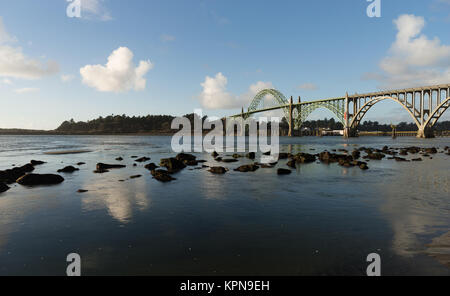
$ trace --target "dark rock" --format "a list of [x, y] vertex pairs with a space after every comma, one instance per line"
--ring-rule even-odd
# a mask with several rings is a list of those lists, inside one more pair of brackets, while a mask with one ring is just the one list
[[17, 179], [23, 176], [27, 173], [34, 171], [34, 166], [30, 163], [20, 167], [16, 167], [2, 171], [0, 171], [0, 182], [6, 183], [9, 184], [16, 182]]
[[137, 162], [146, 162], [150, 160], [150, 158], [146, 157], [142, 157], [135, 160]]
[[88, 190], [80, 189], [76, 192], [80, 193], [84, 193], [88, 192]]
[[5, 192], [11, 188], [4, 183], [0, 182], [0, 193], [1, 193]]
[[263, 155], [268, 156], [272, 155], [271, 154], [271, 151], [269, 151], [264, 153], [263, 154]]
[[189, 154], [183, 153], [179, 153], [175, 158], [178, 160], [183, 162], [188, 161], [194, 161], [196, 160], [196, 156]]
[[373, 153], [371, 153], [367, 155], [368, 158], [374, 160], [381, 160], [386, 157], [384, 154], [377, 152]]
[[123, 158], [121, 157], [119, 157], [114, 160], [118, 161], [123, 161]]
[[96, 166], [96, 170], [98, 171], [102, 171], [112, 169], [118, 169], [127, 167], [124, 165], [111, 164], [98, 163]]
[[129, 179], [134, 179], [142, 177], [142, 175], [134, 175], [129, 177], [131, 178]]
[[219, 156], [219, 154], [215, 151], [211, 154], [213, 158], [215, 158]]
[[146, 165], [145, 166], [146, 169], [151, 171], [156, 169], [157, 168], [159, 167], [155, 164], [153, 163], [151, 163]]
[[183, 161], [185, 165], [190, 166], [196, 166], [198, 165], [198, 161], [196, 160], [185, 160]]
[[291, 167], [292, 168], [296, 169], [296, 162], [293, 158], [292, 160], [288, 161], [287, 166]]
[[279, 157], [277, 157], [281, 160], [282, 159], [287, 159], [289, 156], [289, 154], [287, 153], [279, 153]]
[[352, 153], [353, 160], [354, 159], [359, 159], [361, 155], [360, 151], [356, 150], [355, 149]]
[[82, 162], [77, 163], [78, 166], [85, 165], [87, 163]]
[[93, 172], [97, 174], [101, 174], [109, 172], [109, 170], [103, 169], [98, 169], [94, 171]]
[[79, 169], [72, 166], [66, 166], [65, 168], [58, 170], [59, 173], [63, 172], [64, 173], [72, 173], [79, 170]]
[[425, 153], [432, 154], [436, 154], [438, 152], [436, 148], [432, 147], [433, 148], [427, 148], [423, 151], [425, 151]]
[[243, 156], [239, 154], [233, 154], [233, 156], [232, 157], [236, 159], [238, 158], [242, 158]]
[[257, 170], [258, 168], [259, 170], [259, 166], [258, 166], [254, 164], [247, 164], [249, 165], [245, 165], [241, 166], [234, 170], [234, 171], [245, 172], [253, 172]]
[[403, 156], [409, 155], [408, 154], [408, 153], [406, 149], [401, 149], [403, 150], [400, 150], [399, 154]]
[[252, 160], [256, 158], [256, 156], [255, 152], [250, 152], [245, 156], [248, 158]]
[[34, 166], [45, 164], [45, 162], [36, 160], [32, 160], [31, 159], [30, 164]]
[[222, 157], [217, 157], [214, 159], [218, 162], [222, 162]]
[[153, 178], [161, 182], [169, 182], [175, 180], [177, 180], [171, 176], [169, 172], [170, 171], [163, 170], [159, 169], [161, 170], [155, 170], [151, 171]]
[[287, 169], [280, 168], [277, 170], [277, 174], [280, 175], [287, 175], [292, 173], [292, 171]]
[[233, 158], [231, 159], [223, 159], [222, 162], [227, 163], [232, 163], [237, 162], [240, 160]]
[[420, 158], [415, 158], [411, 160], [414, 162], [418, 162], [423, 161], [423, 159], [419, 157]]
[[131, 156], [131, 158], [138, 158], [138, 156]]
[[214, 174], [224, 174], [229, 170], [223, 167], [211, 167], [208, 171]]
[[408, 162], [410, 161], [404, 158], [399, 157], [395, 157], [394, 159], [399, 162]]
[[160, 162], [160, 166], [165, 167], [169, 173], [175, 173], [185, 168], [186, 166], [183, 162], [175, 158], [168, 158], [166, 159], [161, 159]]
[[367, 164], [363, 163], [359, 165], [359, 168], [362, 170], [368, 170], [369, 168]]
[[54, 185], [62, 183], [64, 180], [64, 178], [58, 175], [50, 174], [34, 174], [30, 173], [19, 178], [17, 181], [18, 184], [29, 186], [46, 185]]
[[137, 164], [135, 163], [134, 162], [133, 167], [137, 167]]
[[311, 154], [305, 153], [298, 153], [297, 155], [293, 156], [293, 158], [296, 162], [301, 163], [310, 163], [315, 162], [316, 158], [316, 156]]

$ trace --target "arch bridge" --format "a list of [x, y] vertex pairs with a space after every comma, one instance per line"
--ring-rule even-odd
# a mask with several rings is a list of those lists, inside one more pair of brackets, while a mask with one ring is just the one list
[[[243, 108], [241, 114], [230, 116], [233, 118], [241, 118], [245, 119], [254, 114], [276, 110], [282, 110], [285, 117], [288, 121], [289, 125], [289, 136], [292, 136], [293, 130], [301, 127], [311, 113], [319, 108], [325, 108], [331, 111], [344, 126], [344, 137], [351, 137], [357, 136], [357, 128], [368, 111], [377, 103], [386, 100], [391, 100], [401, 105], [414, 121], [418, 128], [418, 132], [417, 137], [424, 138], [433, 137], [433, 128], [439, 119], [450, 106], [450, 84], [403, 89], [383, 91], [363, 94], [346, 95], [342, 97], [330, 98], [314, 101], [302, 102], [300, 96], [295, 104], [292, 95], [288, 101], [285, 96], [277, 90], [273, 89], [264, 89], [255, 96], [246, 112], [245, 113]], [[271, 95], [276, 105], [272, 107], [265, 108], [261, 106], [266, 95]]]

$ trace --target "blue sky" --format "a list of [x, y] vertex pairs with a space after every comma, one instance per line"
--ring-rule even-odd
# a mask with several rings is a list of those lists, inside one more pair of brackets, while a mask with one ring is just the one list
[[[369, 3], [364, 0], [331, 1], [258, 1], [210, 0], [204, 1], [82, 0], [81, 18], [70, 18], [65, 14], [68, 3], [64, 0], [20, 1], [0, 1], [0, 17], [3, 24], [0, 28], [0, 128], [13, 128], [55, 129], [62, 121], [72, 118], [78, 121], [114, 114], [140, 115], [155, 114], [183, 115], [201, 107], [205, 114], [219, 116], [236, 113], [243, 104], [245, 108], [255, 91], [264, 86], [275, 87], [287, 96], [302, 96], [304, 101], [345, 95], [345, 91], [362, 93], [384, 88], [391, 88], [438, 82], [450, 83], [450, 0], [418, 1], [382, 0], [382, 18], [370, 18], [365, 14]], [[408, 120], [408, 115], [394, 103], [382, 102], [370, 112], [365, 119], [393, 122]], [[130, 75], [109, 77], [110, 70], [105, 65], [108, 59], [116, 50], [116, 64], [124, 63]], [[19, 54], [24, 66], [9, 65], [7, 53]], [[400, 29], [407, 33], [411, 28], [419, 30], [406, 41], [396, 37]], [[417, 56], [409, 50], [420, 44], [414, 39], [422, 40], [426, 50]], [[328, 111], [316, 111], [311, 118], [332, 117]], [[411, 16], [395, 23], [403, 15]], [[126, 58], [133, 54], [132, 63]], [[414, 75], [408, 77], [403, 69]]]

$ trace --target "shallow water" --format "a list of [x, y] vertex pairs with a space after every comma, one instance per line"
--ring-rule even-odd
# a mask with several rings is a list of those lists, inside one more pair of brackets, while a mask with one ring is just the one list
[[[159, 159], [175, 155], [170, 148], [171, 137], [93, 136], [0, 136], [0, 170], [27, 163], [32, 159], [49, 162], [36, 168], [36, 173], [53, 173], [67, 165], [86, 162], [77, 173], [63, 175], [66, 181], [58, 186], [29, 188], [16, 185], [0, 196], [0, 275], [64, 275], [66, 270], [66, 255], [73, 252], [82, 256], [82, 274], [88, 275], [364, 275], [368, 264], [365, 259], [370, 252], [381, 254], [383, 275], [450, 275], [450, 269], [425, 253], [428, 243], [450, 230], [450, 156], [440, 153], [422, 162], [399, 163], [392, 160], [369, 161], [369, 171], [315, 163], [302, 165], [290, 176], [276, 176], [276, 169], [260, 169], [253, 173], [229, 172], [221, 177], [204, 170], [185, 170], [175, 175], [176, 181], [166, 184], [157, 182], [141, 164], [134, 168], [132, 155], [152, 157], [151, 162], [159, 163]], [[355, 139], [305, 137], [280, 139], [282, 151], [317, 153], [326, 150], [366, 146], [375, 148], [416, 146], [444, 148], [450, 144], [450, 138], [424, 140], [409, 138], [362, 137]], [[123, 156], [127, 168], [100, 174], [93, 174], [96, 162], [117, 163], [114, 158]], [[223, 165], [231, 169], [249, 161], [245, 158], [234, 164], [218, 164], [207, 154], [197, 154], [198, 158], [207, 160], [207, 165]], [[50, 155], [45, 153], [60, 150], [89, 150], [93, 152], [80, 154]], [[75, 193], [79, 189], [90, 190], [83, 194]], [[285, 161], [280, 161], [277, 167], [285, 167]], [[141, 173], [142, 178], [128, 178]]]

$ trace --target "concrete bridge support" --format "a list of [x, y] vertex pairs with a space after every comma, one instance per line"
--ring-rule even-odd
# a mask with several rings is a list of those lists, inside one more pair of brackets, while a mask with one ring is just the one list
[[291, 95], [289, 106], [289, 129], [288, 136], [291, 137], [293, 136], [294, 123], [293, 120], [293, 98]]

